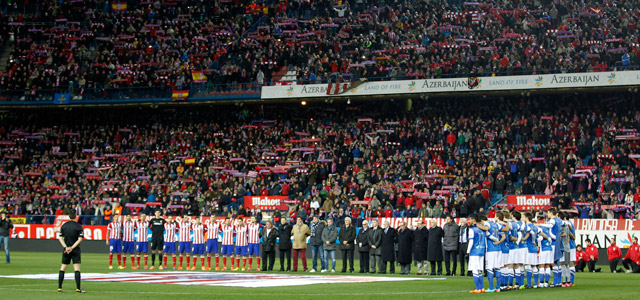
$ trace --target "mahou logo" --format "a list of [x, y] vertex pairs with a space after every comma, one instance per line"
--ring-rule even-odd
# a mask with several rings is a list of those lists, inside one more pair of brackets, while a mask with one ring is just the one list
[[276, 198], [275, 199], [271, 198], [252, 197], [252, 202], [253, 206], [279, 206], [280, 204], [280, 199]]
[[549, 204], [551, 199], [547, 197], [543, 198], [538, 198], [534, 195], [532, 196], [516, 196], [517, 202], [516, 204], [519, 206], [545, 206]]

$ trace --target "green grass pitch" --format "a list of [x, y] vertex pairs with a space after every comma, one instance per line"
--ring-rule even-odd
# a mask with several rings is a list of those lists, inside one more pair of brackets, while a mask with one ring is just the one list
[[[365, 299], [514, 299], [522, 300], [529, 299], [634, 299], [638, 294], [639, 274], [612, 274], [607, 271], [603, 273], [576, 273], [576, 286], [569, 288], [532, 289], [491, 294], [468, 294], [473, 287], [472, 277], [449, 277], [443, 281], [419, 281], [360, 283], [322, 284], [286, 287], [252, 288], [196, 286], [185, 286], [165, 284], [96, 282], [82, 281], [83, 289], [87, 290], [86, 294], [74, 294], [75, 285], [73, 280], [65, 280], [64, 287], [65, 292], [61, 294], [56, 292], [57, 282], [53, 280], [44, 280], [0, 278], [0, 300], [15, 299], [29, 300], [34, 299], [212, 299]], [[12, 252], [12, 264], [0, 264], [0, 275], [31, 274], [57, 274], [60, 263], [60, 253]], [[108, 273], [107, 254], [83, 254], [82, 272]], [[111, 272], [133, 271], [115, 269]], [[411, 272], [415, 273], [417, 269], [414, 265]], [[338, 261], [338, 270], [343, 262]], [[277, 260], [276, 269], [280, 268]], [[68, 272], [73, 272], [70, 265]]]

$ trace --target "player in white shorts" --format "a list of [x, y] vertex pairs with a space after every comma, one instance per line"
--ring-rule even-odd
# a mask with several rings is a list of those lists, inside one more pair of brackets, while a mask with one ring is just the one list
[[553, 263], [553, 258], [554, 254], [552, 244], [551, 246], [551, 241], [554, 237], [549, 228], [545, 227], [538, 227], [538, 239], [540, 247], [540, 253], [538, 259], [539, 264], [538, 267], [539, 271], [540, 281], [539, 287], [544, 288], [548, 288], [551, 274], [551, 266]]
[[564, 221], [569, 227], [571, 234], [571, 239], [569, 240], [570, 246], [570, 258], [571, 262], [569, 266], [570, 266], [570, 272], [571, 284], [573, 285], [575, 282], [575, 277], [576, 267], [575, 269], [577, 259], [576, 256], [576, 250], [575, 235], [576, 235], [575, 231], [575, 227], [573, 223], [569, 218], [569, 214], [565, 214], [564, 217]]
[[[500, 292], [499, 284], [500, 285], [500, 266], [502, 252], [500, 244], [506, 240], [506, 236], [500, 237], [500, 226], [492, 220], [484, 224], [489, 226], [489, 231], [486, 232], [487, 246], [485, 256], [485, 266], [489, 284], [489, 289], [486, 290], [487, 293]], [[497, 279], [497, 284], [495, 290], [493, 279], [495, 275]], [[482, 220], [486, 219], [486, 216], [481, 216]]]

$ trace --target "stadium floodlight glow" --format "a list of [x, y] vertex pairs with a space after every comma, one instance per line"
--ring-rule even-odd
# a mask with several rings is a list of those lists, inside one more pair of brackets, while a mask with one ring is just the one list
[[306, 101], [302, 100], [304, 101], [301, 101], [301, 105], [305, 106], [307, 104]]
[[349, 99], [347, 99], [347, 104], [351, 104], [351, 100]]

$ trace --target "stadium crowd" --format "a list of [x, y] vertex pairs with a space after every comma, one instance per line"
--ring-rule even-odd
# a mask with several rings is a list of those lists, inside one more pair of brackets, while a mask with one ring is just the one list
[[37, 91], [69, 91], [90, 100], [111, 89], [134, 88], [131, 97], [144, 98], [161, 89], [217, 90], [223, 87], [246, 91], [279, 80], [277, 73], [284, 68], [297, 71], [297, 79], [302, 83], [318, 83], [336, 80], [421, 78], [438, 77], [467, 77], [470, 72], [481, 75], [534, 74], [554, 72], [584, 72], [637, 67], [640, 51], [637, 30], [640, 7], [637, 0], [618, 3], [595, 1], [522, 1], [517, 3], [491, 0], [480, 2], [442, 1], [337, 1], [329, 0], [307, 1], [262, 0], [250, 1], [137, 1], [115, 2], [92, 0], [62, 2], [61, 1], [1, 1], [0, 23], [2, 44], [11, 43], [13, 47], [7, 68], [0, 77], [0, 90], [12, 91], [29, 99], [51, 99]]
[[[314, 215], [335, 219], [337, 226], [348, 215], [358, 227], [368, 217], [465, 217], [473, 213], [493, 213], [488, 208], [506, 194], [555, 195], [550, 204], [582, 218], [636, 218], [640, 199], [637, 182], [638, 167], [635, 156], [639, 114], [632, 94], [571, 95], [482, 99], [447, 99], [415, 100], [410, 111], [405, 111], [406, 103], [388, 101], [377, 105], [362, 102], [351, 105], [316, 103], [308, 107], [265, 105], [224, 107], [225, 114], [216, 109], [188, 108], [146, 110], [130, 108], [107, 110], [3, 112], [0, 131], [0, 186], [4, 205], [11, 214], [36, 215], [28, 220], [35, 223], [51, 223], [53, 216], [75, 209], [84, 224], [107, 224], [113, 214], [137, 213], [144, 203], [158, 203], [167, 214], [238, 216], [260, 215], [256, 209], [243, 209], [242, 197], [250, 195], [290, 196], [289, 211], [277, 212], [275, 216], [302, 217], [306, 222]], [[147, 215], [155, 206], [147, 205]]]

